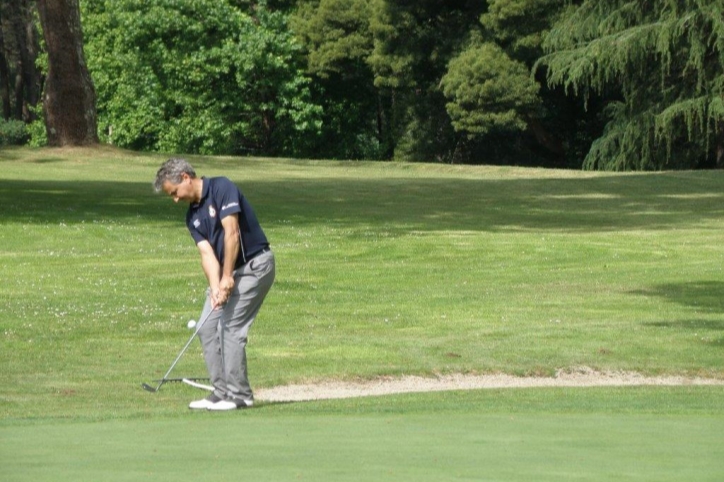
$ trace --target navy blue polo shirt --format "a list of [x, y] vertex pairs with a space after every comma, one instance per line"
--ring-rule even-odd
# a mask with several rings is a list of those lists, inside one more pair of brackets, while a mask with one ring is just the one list
[[238, 214], [241, 241], [239, 253], [235, 265], [235, 269], [239, 268], [255, 255], [270, 246], [252, 208], [239, 189], [232, 181], [225, 177], [206, 178], [202, 176], [203, 188], [200, 203], [190, 205], [186, 217], [186, 223], [192, 237], [197, 244], [205, 240], [210, 243], [222, 268], [224, 263], [224, 231], [221, 220], [227, 216], [234, 214]]

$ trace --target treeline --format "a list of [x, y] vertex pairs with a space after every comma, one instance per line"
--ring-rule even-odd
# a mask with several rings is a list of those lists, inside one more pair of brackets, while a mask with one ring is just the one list
[[[95, 88], [99, 140], [137, 150], [214, 154], [238, 154], [347, 159], [370, 159], [625, 170], [712, 168], [724, 166], [724, 0], [579, 0], [80, 0], [85, 59]], [[42, 115], [38, 106], [47, 69], [34, 0], [1, 1], [0, 88], [4, 131], [22, 122], [36, 143], [43, 142]]]

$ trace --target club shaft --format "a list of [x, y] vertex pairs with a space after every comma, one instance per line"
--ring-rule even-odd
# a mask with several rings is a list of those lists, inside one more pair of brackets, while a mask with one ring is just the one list
[[158, 390], [167, 380], [167, 378], [190, 345], [191, 344], [201, 328], [215, 310], [211, 309], [203, 319], [197, 325], [196, 329], [174, 361], [160, 382], [156, 390]]

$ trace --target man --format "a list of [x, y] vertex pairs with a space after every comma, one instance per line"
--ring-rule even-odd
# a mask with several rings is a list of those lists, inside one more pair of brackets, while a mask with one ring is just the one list
[[245, 349], [249, 330], [275, 278], [275, 260], [266, 237], [251, 206], [238, 188], [226, 177], [198, 178], [193, 168], [186, 160], [174, 158], [165, 162], [158, 171], [154, 185], [156, 192], [163, 191], [177, 201], [189, 202], [186, 224], [200, 252], [202, 267], [209, 284], [200, 320], [207, 319], [198, 332], [207, 368], [214, 391], [207, 398], [191, 402], [189, 409], [228, 410], [251, 407], [253, 403], [253, 393], [248, 380]]

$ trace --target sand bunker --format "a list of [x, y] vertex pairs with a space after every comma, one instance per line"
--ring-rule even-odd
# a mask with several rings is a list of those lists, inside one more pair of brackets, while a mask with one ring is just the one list
[[724, 385], [724, 380], [708, 378], [693, 378], [681, 376], [670, 376], [648, 377], [632, 372], [599, 372], [586, 367], [579, 367], [564, 371], [560, 371], [553, 377], [520, 377], [509, 375], [476, 375], [456, 374], [433, 377], [406, 376], [398, 378], [381, 378], [362, 382], [330, 381], [312, 384], [297, 384], [256, 390], [255, 397], [259, 401], [284, 402], [348, 398], [418, 392], [483, 389], [546, 387], [591, 387], [614, 386], [653, 386], [716, 385]]

